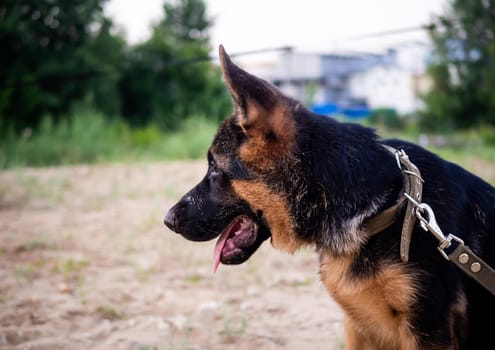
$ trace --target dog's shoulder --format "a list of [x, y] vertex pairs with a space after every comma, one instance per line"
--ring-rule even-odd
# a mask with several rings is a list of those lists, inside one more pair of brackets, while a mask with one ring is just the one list
[[476, 252], [483, 256], [495, 266], [495, 255], [490, 252], [495, 251], [495, 187], [480, 177], [457, 164], [444, 159], [416, 144], [398, 139], [383, 140], [383, 143], [398, 149], [403, 149], [413, 163], [417, 165], [424, 181], [423, 201], [432, 207], [435, 213], [437, 220], [445, 234], [452, 233], [459, 237]]

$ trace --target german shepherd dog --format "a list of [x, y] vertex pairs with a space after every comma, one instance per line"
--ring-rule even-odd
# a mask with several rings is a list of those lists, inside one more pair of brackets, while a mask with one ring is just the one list
[[478, 177], [416, 145], [405, 141], [379, 139], [373, 130], [357, 124], [340, 122], [311, 112], [300, 103], [286, 96], [273, 85], [244, 71], [232, 62], [220, 45], [220, 61], [225, 83], [233, 98], [233, 114], [220, 125], [207, 156], [209, 165], [205, 177], [169, 210], [164, 222], [172, 230], [193, 241], [207, 241], [218, 237], [214, 253], [214, 264], [243, 264], [268, 237], [275, 248], [292, 253], [302, 247], [312, 246], [319, 255], [321, 282], [345, 313], [344, 329], [346, 349], [495, 349], [494, 333], [495, 299], [488, 291], [438, 252], [438, 241], [416, 223], [413, 230], [408, 263], [400, 258], [401, 231], [406, 213], [402, 209], [396, 221], [372, 235], [367, 234], [365, 223], [395, 204], [402, 195], [404, 177], [393, 154], [384, 145], [405, 151], [411, 160], [419, 169], [424, 180], [423, 202], [430, 205], [443, 232], [455, 234], [490, 266], [495, 266], [495, 188]]

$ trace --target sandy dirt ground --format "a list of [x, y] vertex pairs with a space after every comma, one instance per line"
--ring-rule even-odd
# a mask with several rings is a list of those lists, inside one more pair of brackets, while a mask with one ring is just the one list
[[86, 349], [166, 350], [181, 349], [343, 349], [342, 312], [330, 298], [319, 281], [317, 257], [310, 249], [291, 255], [277, 252], [267, 241], [248, 262], [240, 266], [221, 266], [216, 274], [212, 274], [214, 242], [200, 243], [189, 242], [165, 228], [162, 223], [165, 212], [180, 196], [204, 175], [205, 161], [156, 164], [126, 164], [11, 170], [0, 173], [0, 349]]

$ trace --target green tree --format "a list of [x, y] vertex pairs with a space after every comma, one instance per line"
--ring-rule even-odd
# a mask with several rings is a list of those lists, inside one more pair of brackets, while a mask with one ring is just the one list
[[0, 2], [0, 45], [2, 52], [0, 56], [0, 126], [20, 129], [26, 127], [35, 127], [45, 114], [50, 114], [56, 118], [66, 114], [75, 102], [87, 99], [97, 102], [105, 101], [102, 109], [116, 113], [119, 106], [118, 101], [112, 104], [108, 98], [104, 99], [102, 95], [111, 95], [117, 93], [114, 71], [109, 72], [108, 67], [115, 66], [123, 47], [123, 41], [110, 33], [111, 23], [103, 14], [103, 5], [106, 0], [52, 0], [48, 1], [28, 0], [8, 0]]
[[483, 124], [495, 125], [495, 0], [451, 0], [446, 15], [436, 18], [438, 25], [430, 32], [434, 43], [434, 50], [428, 70], [433, 83], [431, 91], [424, 96], [426, 108], [422, 122], [431, 127], [443, 128], [447, 126], [454, 128], [463, 128]]
[[108, 117], [120, 116], [121, 112], [121, 99], [119, 87], [123, 65], [127, 59], [127, 43], [120, 34], [113, 34], [113, 22], [106, 17], [102, 17], [100, 21], [94, 24], [97, 28], [91, 34], [84, 48], [82, 49], [84, 62], [87, 66], [87, 69], [94, 72], [94, 76], [86, 83], [83, 103], [92, 107], [102, 112]]
[[197, 114], [218, 120], [224, 117], [231, 105], [225, 88], [222, 83], [219, 69], [212, 64], [209, 57], [210, 47], [209, 30], [213, 22], [207, 18], [205, 3], [201, 0], [180, 0], [164, 3], [164, 19], [154, 26], [151, 37], [145, 42], [133, 48], [129, 60], [124, 70], [121, 86], [124, 116], [134, 124], [141, 125], [152, 122], [166, 128], [176, 128], [186, 117]]

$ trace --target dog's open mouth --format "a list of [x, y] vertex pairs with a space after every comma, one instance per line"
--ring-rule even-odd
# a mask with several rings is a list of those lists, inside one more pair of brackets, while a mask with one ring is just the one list
[[239, 264], [245, 261], [255, 251], [259, 244], [255, 245], [257, 241], [258, 231], [258, 225], [253, 220], [246, 216], [239, 216], [233, 220], [230, 224], [221, 234], [216, 242], [214, 254], [214, 271], [215, 273], [220, 263], [227, 264]]

